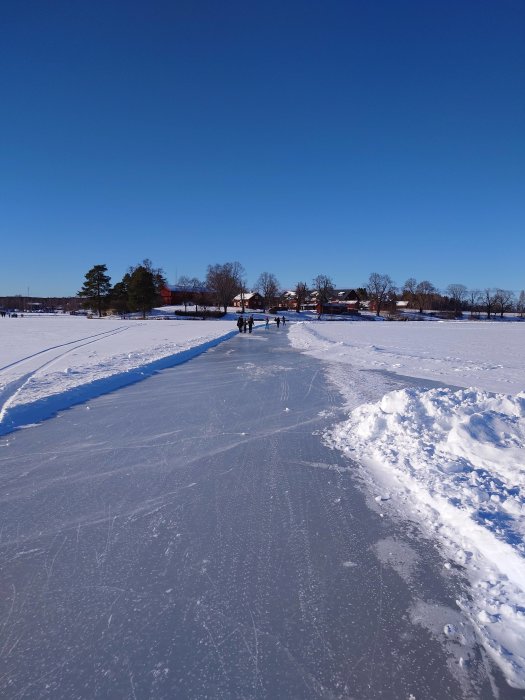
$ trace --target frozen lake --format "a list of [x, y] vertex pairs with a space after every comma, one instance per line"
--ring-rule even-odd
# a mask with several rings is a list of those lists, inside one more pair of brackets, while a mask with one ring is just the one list
[[490, 663], [454, 605], [462, 575], [446, 571], [436, 549], [413, 528], [390, 520], [368, 504], [347, 457], [325, 446], [319, 435], [343, 413], [341, 395], [326, 379], [321, 361], [290, 348], [285, 331], [238, 336], [190, 362], [64, 412], [38, 426], [12, 434], [0, 453], [1, 515], [1, 650], [0, 695], [7, 698], [407, 698], [522, 698]]

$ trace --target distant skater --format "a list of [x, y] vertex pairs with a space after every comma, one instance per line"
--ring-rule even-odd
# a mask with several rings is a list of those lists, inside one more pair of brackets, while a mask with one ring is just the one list
[[243, 317], [241, 316], [240, 315], [237, 321], [237, 326], [240, 334], [242, 332], [243, 326]]
[[248, 324], [246, 317], [243, 322], [243, 332], [245, 333], [247, 332], [247, 328]]
[[277, 324], [277, 328], [279, 328], [280, 324], [280, 317], [277, 316], [275, 320], [276, 324]]
[[265, 318], [265, 328], [268, 329], [269, 329], [269, 318], [267, 315]]
[[285, 325], [286, 321], [284, 314], [282, 317], [282, 322], [283, 326]]
[[254, 322], [253, 314], [252, 316], [251, 314], [248, 320], [249, 333], [250, 333], [251, 335]]

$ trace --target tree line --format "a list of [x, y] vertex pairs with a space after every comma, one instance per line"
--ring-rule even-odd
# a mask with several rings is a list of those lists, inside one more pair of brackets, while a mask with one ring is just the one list
[[468, 310], [473, 316], [485, 312], [488, 318], [515, 311], [522, 316], [525, 312], [525, 293], [522, 289], [517, 298], [513, 291], [499, 288], [469, 289], [463, 284], [457, 283], [449, 284], [442, 293], [428, 280], [417, 281], [412, 276], [398, 289], [388, 275], [376, 273], [371, 273], [366, 287], [369, 299], [374, 301], [377, 315], [385, 307], [396, 305], [397, 301], [402, 300], [407, 302], [409, 307], [418, 310], [420, 314], [425, 310], [431, 309], [439, 311], [448, 311], [458, 316]]
[[[421, 313], [427, 309], [449, 312], [459, 316], [465, 309], [473, 314], [484, 312], [488, 317], [513, 311], [525, 314], [525, 294], [523, 289], [517, 298], [511, 290], [498, 289], [470, 290], [464, 285], [457, 283], [449, 285], [442, 293], [428, 280], [418, 281], [411, 276], [401, 287], [397, 287], [389, 275], [373, 272], [362, 286], [350, 291], [357, 303], [369, 302], [377, 315], [386, 310], [394, 311], [399, 300], [405, 301], [410, 308], [416, 309]], [[142, 263], [129, 267], [123, 278], [113, 286], [105, 264], [94, 265], [86, 274], [84, 283], [77, 296], [81, 298], [85, 307], [95, 310], [100, 317], [109, 309], [117, 313], [141, 312], [144, 319], [148, 311], [162, 303], [161, 289], [168, 284], [162, 268], [155, 268], [149, 259], [145, 259]], [[177, 281], [177, 288], [185, 290], [195, 298], [200, 294], [201, 306], [211, 303], [225, 312], [235, 297], [240, 297], [242, 311], [248, 291], [256, 291], [261, 295], [265, 309], [288, 303], [287, 292], [282, 288], [275, 274], [265, 271], [260, 274], [251, 290], [248, 286], [244, 267], [239, 261], [208, 265], [205, 280], [181, 276]], [[319, 274], [309, 284], [303, 281], [298, 282], [293, 290], [293, 302], [297, 311], [302, 309], [307, 301], [312, 300], [319, 304], [326, 304], [335, 297], [336, 288], [331, 276]]]
[[[486, 313], [487, 318], [515, 311], [522, 316], [525, 312], [525, 291], [521, 290], [517, 298], [512, 290], [488, 288], [482, 290], [468, 289], [465, 285], [458, 283], [448, 285], [444, 292], [440, 292], [429, 280], [418, 281], [411, 276], [401, 287], [397, 287], [389, 275], [372, 272], [364, 286], [355, 290], [357, 300], [371, 302], [377, 315], [386, 310], [393, 312], [397, 309], [397, 301], [406, 301], [409, 308], [415, 309], [422, 314], [425, 310], [446, 311], [457, 316], [468, 310], [472, 315]], [[329, 300], [335, 290], [332, 280], [324, 275], [314, 278], [314, 288], [317, 292], [317, 298], [324, 302]]]
[[129, 267], [122, 279], [112, 287], [106, 264], [96, 264], [86, 273], [84, 283], [77, 296], [83, 299], [83, 306], [96, 311], [100, 318], [110, 307], [115, 312], [121, 314], [132, 312], [141, 312], [143, 317], [155, 306], [161, 303], [160, 291], [166, 284], [166, 279], [162, 268], [154, 268], [150, 260], [146, 258], [142, 263]]

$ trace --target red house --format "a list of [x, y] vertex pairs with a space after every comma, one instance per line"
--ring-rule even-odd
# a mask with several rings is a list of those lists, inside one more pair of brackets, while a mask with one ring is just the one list
[[259, 293], [255, 292], [245, 293], [243, 295], [239, 294], [234, 297], [233, 302], [234, 307], [242, 308], [244, 299], [244, 307], [248, 309], [260, 309], [264, 308], [264, 299]]
[[161, 289], [160, 293], [163, 305], [190, 305], [213, 306], [213, 298], [209, 291], [203, 287], [186, 287], [178, 285], [167, 285]]

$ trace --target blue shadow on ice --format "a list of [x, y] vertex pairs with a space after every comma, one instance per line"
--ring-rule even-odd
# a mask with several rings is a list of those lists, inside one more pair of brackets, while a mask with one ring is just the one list
[[237, 335], [238, 331], [236, 330], [185, 351], [168, 356], [125, 372], [120, 373], [79, 386], [58, 394], [47, 397], [33, 403], [16, 406], [7, 410], [0, 425], [0, 436], [10, 433], [27, 426], [41, 422], [54, 416], [60, 411], [85, 402], [89, 400], [143, 380], [162, 370], [181, 364], [203, 353], [209, 349]]

